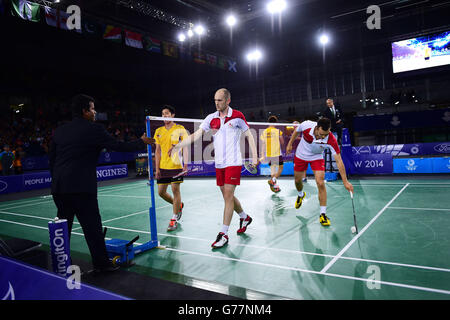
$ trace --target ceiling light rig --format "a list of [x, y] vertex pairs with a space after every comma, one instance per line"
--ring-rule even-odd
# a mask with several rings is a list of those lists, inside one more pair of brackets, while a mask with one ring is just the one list
[[[194, 31], [194, 24], [191, 22], [174, 14], [167, 12], [152, 5], [146, 2], [137, 0], [109, 0], [109, 1], [121, 6], [140, 13], [153, 18], [173, 25], [177, 27], [187, 34], [190, 39], [193, 35], [192, 31]], [[204, 29], [201, 34], [203, 36], [207, 36], [213, 38], [218, 38], [216, 34], [211, 30], [207, 29], [203, 27]]]

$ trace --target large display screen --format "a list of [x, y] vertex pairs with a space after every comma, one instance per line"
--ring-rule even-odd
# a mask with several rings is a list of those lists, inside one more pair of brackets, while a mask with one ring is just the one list
[[441, 66], [450, 64], [450, 32], [443, 32], [445, 33], [436, 34], [415, 38], [400, 41], [392, 43], [393, 67], [393, 72], [396, 73]]

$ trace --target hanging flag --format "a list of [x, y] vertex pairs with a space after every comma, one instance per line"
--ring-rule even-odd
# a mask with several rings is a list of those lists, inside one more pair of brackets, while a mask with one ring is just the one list
[[161, 53], [161, 41], [157, 39], [151, 37], [147, 35], [144, 35], [143, 38], [143, 45], [145, 49], [146, 50], [151, 52], [160, 53]]
[[[44, 7], [45, 14], [45, 18], [47, 25], [58, 28], [58, 29], [67, 30], [69, 31], [67, 24], [67, 20], [70, 16], [71, 15], [66, 12], [61, 10], [48, 7]], [[81, 33], [81, 29], [72, 29], [75, 31], [79, 33]]]
[[45, 18], [47, 25], [58, 28], [59, 25], [57, 9], [55, 9], [48, 7], [44, 7], [45, 13]]
[[126, 45], [134, 48], [138, 48], [142, 49], [143, 47], [142, 38], [142, 34], [134, 32], [128, 30], [124, 30], [125, 32], [125, 43]]
[[83, 16], [82, 23], [82, 31], [84, 35], [95, 38], [102, 38], [102, 36], [105, 30], [105, 25], [99, 22], [94, 18], [87, 16]]
[[11, 10], [13, 15], [29, 21], [36, 22], [40, 21], [40, 8], [38, 4], [36, 4], [23, 0], [12, 0], [12, 5]]
[[221, 69], [226, 70], [228, 66], [228, 62], [226, 58], [222, 56], [219, 56], [218, 58], [217, 67]]
[[193, 55], [194, 61], [195, 62], [199, 64], [204, 64], [206, 63], [205, 58], [205, 54], [202, 54], [204, 53], [198, 51], [194, 51]]
[[237, 64], [236, 61], [235, 61], [228, 59], [228, 71], [237, 72], [236, 65]]
[[217, 66], [217, 56], [210, 54], [206, 54], [206, 58], [208, 65], [213, 66]]
[[169, 42], [163, 41], [163, 54], [174, 58], [178, 58], [178, 46], [175, 44]]
[[107, 25], [104, 32], [103, 37], [103, 39], [108, 40], [114, 42], [121, 43], [122, 41], [122, 32], [121, 28], [110, 25]]

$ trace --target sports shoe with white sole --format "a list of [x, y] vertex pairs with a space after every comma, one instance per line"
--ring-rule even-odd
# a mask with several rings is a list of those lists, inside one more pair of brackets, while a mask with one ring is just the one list
[[245, 219], [241, 218], [240, 221], [240, 227], [237, 231], [238, 234], [244, 233], [246, 230], [248, 225], [251, 224], [251, 223], [253, 219], [248, 215], [247, 216]]
[[295, 204], [295, 208], [298, 209], [301, 207], [303, 200], [306, 196], [306, 194], [307, 193], [303, 192], [303, 197], [297, 196], [297, 198]]
[[229, 239], [227, 235], [226, 235], [222, 232], [220, 232], [217, 237], [215, 242], [211, 245], [214, 248], [220, 248], [226, 245], [227, 244]]
[[325, 226], [330, 226], [330, 221], [328, 217], [327, 218], [326, 214], [322, 213], [320, 216], [319, 220], [322, 225]]
[[176, 219], [171, 219], [169, 223], [169, 225], [167, 229], [167, 231], [173, 231], [177, 229], [177, 224], [178, 224]]

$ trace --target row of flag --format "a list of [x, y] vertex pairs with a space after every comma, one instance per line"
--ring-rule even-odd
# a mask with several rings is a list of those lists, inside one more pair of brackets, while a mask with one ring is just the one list
[[[122, 44], [131, 47], [145, 50], [149, 52], [162, 54], [169, 57], [188, 61], [192, 61], [198, 64], [208, 65], [232, 72], [237, 72], [237, 64], [235, 59], [228, 57], [198, 50], [194, 50], [170, 41], [161, 40], [149, 35], [121, 28], [113, 25], [105, 24], [89, 16], [81, 16], [81, 29], [73, 29], [72, 31], [84, 34], [89, 37], [93, 37]], [[11, 0], [11, 11], [13, 15], [29, 21], [36, 22], [41, 21], [41, 13], [44, 14], [46, 24], [53, 27], [64, 30], [69, 30], [66, 22], [70, 15], [64, 11], [57, 9], [44, 6], [42, 12], [40, 5], [26, 0]], [[5, 0], [0, 0], [0, 5], [5, 2]]]

